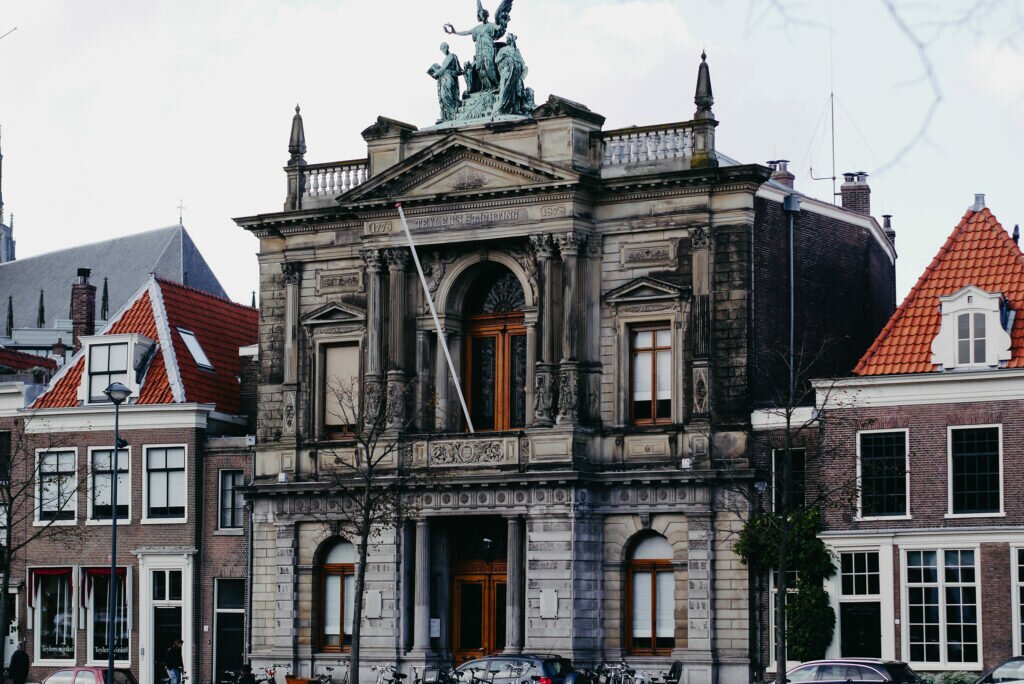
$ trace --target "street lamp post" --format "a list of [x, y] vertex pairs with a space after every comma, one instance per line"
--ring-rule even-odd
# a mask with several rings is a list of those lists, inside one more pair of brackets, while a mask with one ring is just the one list
[[119, 451], [122, 445], [122, 441], [119, 436], [119, 407], [131, 394], [131, 390], [120, 382], [113, 382], [103, 392], [115, 406], [114, 436], [114, 448], [111, 460], [111, 552], [110, 574], [108, 583], [107, 628], [108, 662], [107, 684], [114, 684], [114, 669], [115, 655], [114, 648], [115, 626], [116, 579], [117, 563], [116, 555], [117, 541], [118, 464]]

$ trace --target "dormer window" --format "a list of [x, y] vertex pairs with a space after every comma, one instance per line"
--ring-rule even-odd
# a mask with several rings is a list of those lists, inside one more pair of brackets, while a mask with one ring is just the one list
[[940, 298], [941, 328], [932, 343], [932, 363], [937, 364], [941, 371], [993, 368], [1004, 366], [1011, 356], [1009, 331], [1013, 327], [1014, 313], [1000, 293], [990, 293], [972, 285], [963, 288], [955, 293]]
[[89, 374], [89, 402], [104, 402], [109, 401], [103, 392], [113, 381], [128, 385], [128, 343], [117, 343], [115, 344], [92, 344], [89, 349]]
[[140, 390], [139, 381], [156, 347], [155, 341], [137, 333], [85, 336], [80, 338], [85, 351], [84, 370], [78, 390], [78, 401], [83, 404], [110, 404], [109, 399], [102, 393], [112, 382], [120, 382], [128, 387], [136, 398]]

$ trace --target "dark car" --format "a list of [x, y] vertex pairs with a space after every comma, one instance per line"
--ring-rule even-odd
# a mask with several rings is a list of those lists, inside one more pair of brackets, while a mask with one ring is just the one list
[[[43, 679], [42, 684], [106, 684], [107, 678], [107, 667], [80, 666], [64, 668], [56, 671]], [[128, 669], [114, 669], [114, 684], [137, 684], [136, 679]]]
[[[570, 661], [557, 655], [520, 654], [521, 655], [496, 655], [467, 661], [458, 667], [453, 674], [464, 684], [470, 684], [474, 679], [501, 684], [531, 684], [535, 681], [539, 684], [564, 684], [568, 675], [574, 671]], [[535, 675], [540, 679], [534, 680]]]
[[850, 681], [887, 682], [898, 684], [920, 684], [921, 678], [904, 662], [871, 658], [840, 658], [825, 660], [809, 661], [789, 671], [786, 678], [790, 682], [816, 682], [845, 684]]
[[1024, 656], [1017, 656], [1005, 660], [991, 670], [983, 674], [976, 680], [974, 684], [1005, 684], [1013, 682], [1024, 682]]

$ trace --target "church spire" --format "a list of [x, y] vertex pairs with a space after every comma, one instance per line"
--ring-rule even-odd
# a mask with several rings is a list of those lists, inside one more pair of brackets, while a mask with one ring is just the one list
[[108, 283], [107, 277], [104, 277], [101, 301], [101, 305], [100, 320], [107, 321], [109, 314], [109, 306]]
[[304, 155], [306, 152], [306, 146], [303, 122], [300, 111], [300, 106], [297, 104], [295, 108], [295, 114], [293, 118], [288, 150], [290, 154], [289, 165], [305, 165]]
[[40, 289], [40, 294], [37, 315], [37, 328], [45, 328], [45, 314], [44, 291], [43, 289]]
[[706, 53], [702, 50], [694, 101], [697, 107], [696, 111], [694, 115], [694, 119], [714, 119], [712, 108], [714, 102], [709, 69], [706, 59]]
[[8, 300], [7, 313], [5, 327], [5, 337], [11, 338], [13, 334], [13, 297], [9, 294]]

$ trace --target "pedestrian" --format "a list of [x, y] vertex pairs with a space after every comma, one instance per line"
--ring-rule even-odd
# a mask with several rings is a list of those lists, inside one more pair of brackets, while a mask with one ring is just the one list
[[173, 642], [171, 647], [167, 651], [164, 658], [164, 662], [169, 678], [169, 684], [181, 684], [181, 677], [183, 670], [183, 663], [181, 649], [183, 642], [180, 638], [176, 638]]
[[29, 666], [29, 657], [24, 649], [25, 641], [19, 641], [17, 650], [12, 654], [8, 668], [9, 674], [14, 684], [25, 684], [28, 676]]
[[241, 672], [236, 684], [256, 684], [255, 678], [252, 672], [252, 666], [249, 664], [243, 664], [241, 668]]

